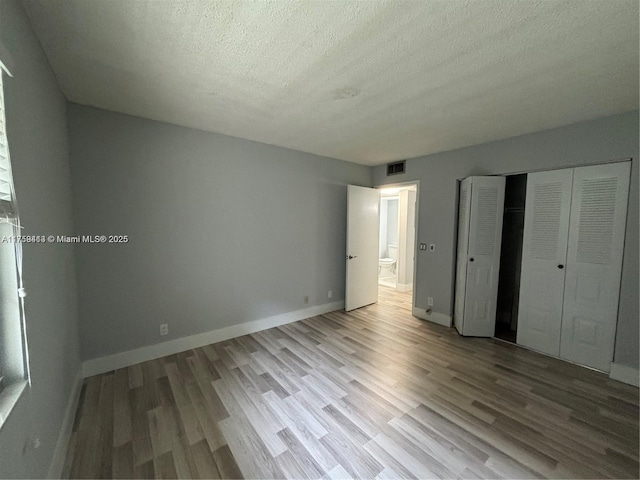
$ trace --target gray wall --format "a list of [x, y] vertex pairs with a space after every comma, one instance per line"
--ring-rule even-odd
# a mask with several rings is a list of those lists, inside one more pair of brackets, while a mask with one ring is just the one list
[[[78, 245], [77, 266], [83, 359], [89, 359], [343, 299], [345, 270], [346, 183], [371, 186], [371, 168], [258, 143], [71, 104], [68, 108], [76, 231], [81, 234], [129, 235], [129, 244]], [[159, 337], [159, 324], [169, 323], [169, 336]], [[328, 299], [327, 290], [333, 290], [333, 299]], [[304, 295], [309, 295], [309, 305], [304, 304]]]
[[405, 174], [387, 178], [384, 165], [373, 169], [374, 186], [414, 180], [420, 180], [419, 211], [419, 242], [436, 244], [436, 252], [418, 251], [416, 307], [426, 309], [428, 296], [434, 297], [434, 311], [452, 316], [456, 226], [457, 180], [472, 175], [485, 175], [532, 171], [590, 164], [616, 159], [633, 158], [618, 326], [615, 353], [615, 362], [638, 368], [639, 315], [638, 298], [639, 285], [638, 280], [638, 225], [638, 155], [639, 135], [638, 111], [627, 113], [485, 144], [408, 160]]
[[[72, 245], [24, 245], [24, 282], [29, 294], [25, 303], [32, 383], [30, 390], [21, 398], [0, 432], [0, 477], [22, 477], [37, 478], [46, 476], [74, 379], [80, 368], [78, 340], [74, 254]], [[66, 234], [73, 231], [71, 208], [71, 193], [65, 112], [66, 102], [38, 42], [31, 29], [21, 5], [16, 0], [1, 0], [0, 5], [0, 43], [13, 58], [13, 79], [5, 79], [7, 127], [18, 201], [25, 235]], [[40, 448], [22, 453], [25, 439], [38, 437], [41, 442]]]

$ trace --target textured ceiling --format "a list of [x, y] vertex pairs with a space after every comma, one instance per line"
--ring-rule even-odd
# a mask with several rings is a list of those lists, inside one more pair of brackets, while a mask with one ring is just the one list
[[285, 1], [23, 0], [34, 27], [67, 98], [78, 103], [370, 165], [462, 147], [638, 108], [638, 0], [488, 1]]

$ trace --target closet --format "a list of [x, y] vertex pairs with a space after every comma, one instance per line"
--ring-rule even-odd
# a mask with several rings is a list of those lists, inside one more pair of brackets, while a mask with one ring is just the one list
[[541, 352], [604, 371], [609, 371], [613, 355], [617, 318], [630, 174], [630, 161], [528, 174], [521, 273], [517, 343]]
[[[515, 342], [528, 348], [572, 362], [608, 372], [613, 358], [621, 277], [631, 161], [531, 173], [514, 177], [507, 184], [504, 177], [469, 177], [460, 182], [454, 324], [460, 335], [492, 337], [506, 325], [516, 330]], [[509, 185], [512, 197], [504, 204], [505, 184]], [[497, 304], [500, 308], [501, 325], [496, 325]], [[501, 257], [501, 240], [508, 242]], [[507, 221], [509, 215], [518, 217]]]
[[502, 232], [502, 243], [500, 261], [495, 337], [515, 344], [517, 327], [521, 270], [522, 249], [524, 230], [524, 221], [527, 174], [514, 174], [506, 177], [504, 210]]

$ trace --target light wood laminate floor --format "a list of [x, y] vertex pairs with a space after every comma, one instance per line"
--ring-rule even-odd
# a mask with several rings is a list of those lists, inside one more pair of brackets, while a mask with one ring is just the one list
[[413, 293], [412, 291], [406, 292], [401, 292], [394, 288], [381, 285], [379, 285], [378, 303], [380, 306], [395, 307], [398, 312], [408, 313], [410, 316], [412, 311]]
[[409, 304], [383, 292], [379, 303], [350, 313], [331, 313], [85, 379], [64, 473], [73, 478], [190, 478], [436, 478], [568, 478], [638, 478], [638, 389], [610, 380], [607, 376], [491, 339], [461, 338], [455, 331], [412, 318]]

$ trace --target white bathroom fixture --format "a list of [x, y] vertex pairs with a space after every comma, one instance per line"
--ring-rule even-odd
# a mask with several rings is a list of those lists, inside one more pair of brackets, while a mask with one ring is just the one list
[[387, 253], [388, 257], [383, 258], [379, 259], [379, 277], [391, 277], [396, 275], [396, 269], [398, 254], [398, 246], [394, 244], [389, 244], [387, 247]]

